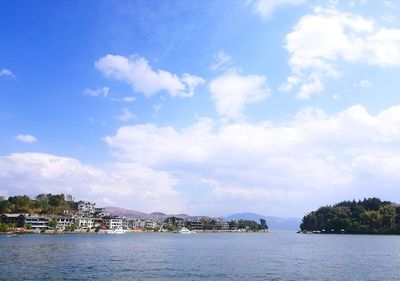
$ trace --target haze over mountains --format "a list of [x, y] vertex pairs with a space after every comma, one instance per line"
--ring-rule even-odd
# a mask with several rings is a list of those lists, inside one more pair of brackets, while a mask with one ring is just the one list
[[[273, 230], [298, 230], [301, 220], [298, 218], [286, 218], [270, 216], [265, 216], [260, 214], [248, 212], [242, 213], [237, 213], [226, 216], [225, 219], [229, 221], [232, 220], [237, 220], [241, 219], [246, 220], [252, 220], [258, 222], [262, 219], [266, 220], [268, 226]], [[110, 214], [132, 218], [141, 219], [148, 219], [163, 220], [172, 214], [166, 214], [161, 212], [146, 213], [130, 209], [108, 206], [110, 207], [105, 207], [105, 211]], [[174, 214], [172, 215], [179, 217], [187, 219], [196, 219], [200, 217], [206, 218], [209, 216], [198, 215], [200, 216], [195, 216], [184, 214]]]
[[228, 220], [237, 220], [241, 219], [248, 220], [252, 220], [258, 222], [261, 220], [259, 219], [265, 219], [270, 229], [275, 230], [298, 230], [301, 220], [302, 219], [293, 217], [287, 218], [271, 216], [265, 216], [260, 214], [248, 212], [243, 212], [245, 213], [238, 213], [230, 215], [225, 218]]

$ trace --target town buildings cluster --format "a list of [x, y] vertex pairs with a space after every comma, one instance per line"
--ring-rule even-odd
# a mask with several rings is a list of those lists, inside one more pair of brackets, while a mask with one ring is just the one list
[[95, 203], [87, 201], [79, 201], [75, 202], [72, 196], [66, 195], [65, 200], [70, 202], [70, 205], [74, 211], [72, 215], [68, 210], [64, 210], [64, 215], [43, 215], [18, 213], [4, 214], [0, 214], [0, 223], [11, 225], [17, 228], [23, 228], [32, 231], [44, 231], [50, 229], [61, 231], [70, 231], [111, 230], [120, 229], [150, 231], [174, 231], [185, 227], [191, 230], [217, 230], [221, 231], [238, 230], [240, 226], [237, 221], [232, 221], [228, 222], [221, 218], [193, 217], [168, 216], [161, 218], [130, 218], [122, 216], [107, 214], [105, 208], [97, 208]]

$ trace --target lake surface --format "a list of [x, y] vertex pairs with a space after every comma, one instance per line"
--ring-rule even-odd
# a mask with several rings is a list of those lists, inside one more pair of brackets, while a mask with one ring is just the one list
[[400, 236], [338, 235], [302, 235], [289, 232], [275, 232], [273, 233], [200, 233], [188, 235], [157, 233], [151, 233], [116, 235], [87, 234], [65, 235], [27, 235], [15, 238], [0, 236], [0, 280], [169, 280], [364, 280], [400, 280]]

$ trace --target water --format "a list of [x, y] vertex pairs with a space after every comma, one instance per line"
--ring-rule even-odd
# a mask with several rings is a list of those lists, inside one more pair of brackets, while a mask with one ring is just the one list
[[289, 232], [277, 232], [275, 233], [219, 233], [183, 235], [178, 234], [152, 233], [117, 235], [79, 234], [73, 235], [26, 235], [15, 239], [0, 235], [0, 280], [169, 280], [364, 280], [400, 280], [400, 236], [312, 235], [301, 235]]

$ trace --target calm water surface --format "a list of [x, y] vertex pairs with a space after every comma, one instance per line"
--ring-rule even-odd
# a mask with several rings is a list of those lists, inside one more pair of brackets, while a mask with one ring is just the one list
[[67, 235], [27, 235], [16, 238], [0, 237], [0, 280], [219, 280], [400, 280], [400, 236], [314, 235], [301, 235], [289, 232], [276, 232], [274, 233], [225, 233], [205, 234], [201, 233], [189, 235], [155, 233], [116, 235], [85, 234]]

